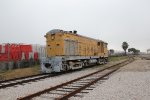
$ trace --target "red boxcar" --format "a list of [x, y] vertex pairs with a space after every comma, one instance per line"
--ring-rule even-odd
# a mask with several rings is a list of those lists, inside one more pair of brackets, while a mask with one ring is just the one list
[[0, 54], [0, 61], [8, 61], [8, 54]]
[[1, 54], [2, 46], [2, 45], [0, 45], [0, 52]]

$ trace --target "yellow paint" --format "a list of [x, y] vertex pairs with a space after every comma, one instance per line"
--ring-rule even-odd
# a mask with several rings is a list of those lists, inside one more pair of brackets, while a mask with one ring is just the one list
[[[99, 40], [93, 39], [86, 37], [76, 34], [72, 33], [56, 33], [54, 34], [46, 34], [46, 38], [47, 46], [46, 45], [47, 49], [47, 55], [48, 57], [57, 56], [63, 56], [67, 55], [65, 53], [65, 44], [64, 40], [67, 39], [71, 40], [76, 41], [78, 46], [77, 45], [76, 56], [99, 56], [106, 57], [108, 56], [107, 43], [104, 42]], [[98, 46], [98, 42], [100, 42], [99, 44]]]

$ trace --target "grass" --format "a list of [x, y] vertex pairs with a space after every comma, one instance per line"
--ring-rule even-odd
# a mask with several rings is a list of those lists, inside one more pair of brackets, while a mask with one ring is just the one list
[[[33, 66], [29, 68], [16, 69], [3, 72], [0, 72], [0, 79], [4, 80], [9, 79], [17, 78], [26, 76], [35, 75], [40, 73], [40, 65], [35, 65], [37, 66]], [[127, 56], [123, 56], [119, 57], [109, 57], [109, 61], [112, 62], [121, 60], [126, 59], [127, 59]]]
[[116, 61], [123, 60], [128, 58], [128, 56], [112, 56], [114, 57], [109, 57], [109, 61], [112, 62]]
[[39, 74], [40, 72], [40, 65], [38, 65], [28, 68], [24, 68], [11, 70], [3, 72], [0, 73], [0, 79], [3, 80], [11, 79], [16, 78], [28, 76], [33, 75]]

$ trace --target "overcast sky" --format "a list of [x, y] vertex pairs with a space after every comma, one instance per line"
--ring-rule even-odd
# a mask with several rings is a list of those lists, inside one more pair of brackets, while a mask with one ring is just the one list
[[150, 0], [0, 0], [0, 43], [21, 43], [40, 44], [45, 45], [45, 39], [44, 37], [45, 33], [52, 29], [61, 29], [69, 31], [73, 30], [77, 30], [79, 34], [94, 38], [99, 39], [106, 41], [109, 45], [108, 44], [109, 49], [122, 50], [121, 45], [123, 41], [127, 41], [130, 47], [134, 47], [142, 51], [146, 51], [146, 49], [150, 48]]

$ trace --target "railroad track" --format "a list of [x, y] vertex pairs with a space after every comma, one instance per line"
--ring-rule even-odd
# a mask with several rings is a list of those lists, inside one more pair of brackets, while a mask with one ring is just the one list
[[[35, 80], [35, 82], [39, 80], [47, 78], [61, 75], [66, 73], [70, 73], [74, 71], [79, 71], [80, 69], [71, 71], [67, 72], [69, 71], [65, 72], [56, 73], [48, 74], [50, 73], [40, 74], [34, 75], [23, 77], [17, 78], [6, 80], [4, 80], [0, 81], [0, 89], [7, 88], [8, 87], [12, 87], [16, 85], [21, 85], [25, 83], [34, 82]], [[87, 68], [89, 68], [88, 66]]]
[[6, 80], [0, 81], [0, 89], [8, 87], [10, 87], [20, 84], [31, 82], [38, 80], [47, 78], [51, 76], [50, 74], [36, 74], [38, 75], [34, 75], [25, 77], [17, 78]]
[[[40, 74], [34, 75], [23, 77], [17, 78], [6, 80], [4, 80], [0, 81], [0, 89], [7, 88], [8, 87], [12, 87], [16, 85], [20, 85], [26, 83], [32, 82], [47, 78], [61, 75], [66, 73], [70, 73], [74, 71], [78, 71], [82, 69], [78, 69], [78, 70], [69, 71], [57, 73], [48, 74], [50, 73]], [[89, 68], [90, 66], [86, 67]], [[92, 66], [94, 65], [90, 65]]]
[[104, 79], [111, 74], [117, 70], [121, 67], [133, 61], [134, 61], [134, 59], [130, 59], [128, 60], [121, 63], [119, 63], [115, 65], [111, 66], [107, 68], [102, 69], [93, 73], [83, 76], [67, 82], [61, 84], [53, 87], [48, 88], [44, 90], [40, 91], [36, 93], [31, 94], [27, 96], [18, 98], [17, 100], [32, 100], [30, 99], [37, 100], [43, 100], [41, 99], [48, 100], [50, 99], [55, 100], [66, 100], [72, 97], [79, 96], [79, 97], [82, 96], [78, 94], [82, 93], [80, 94], [85, 93], [89, 93], [84, 91], [91, 90], [94, 88], [92, 87], [91, 86], [99, 81]]

